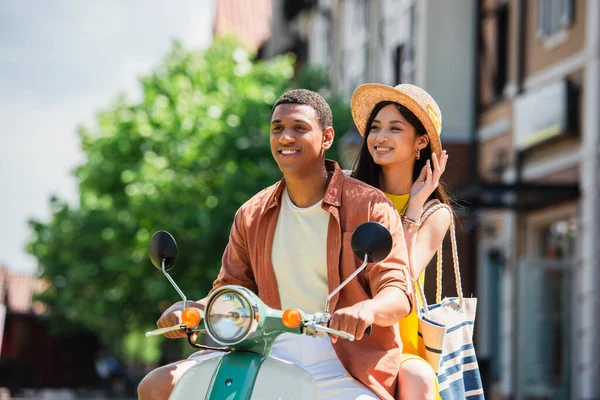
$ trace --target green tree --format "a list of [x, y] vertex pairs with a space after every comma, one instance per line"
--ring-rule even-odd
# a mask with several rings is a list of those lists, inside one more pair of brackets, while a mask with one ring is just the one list
[[[39, 261], [41, 276], [51, 284], [39, 297], [49, 308], [49, 317], [58, 329], [69, 329], [76, 324], [96, 330], [116, 351], [132, 351], [138, 347], [144, 329], [152, 329], [157, 318], [166, 307], [178, 300], [178, 296], [160, 272], [152, 267], [147, 254], [148, 242], [153, 232], [163, 229], [171, 232], [178, 242], [179, 259], [171, 274], [190, 299], [198, 299], [206, 294], [217, 273], [235, 212], [240, 205], [261, 189], [280, 179], [281, 174], [272, 158], [268, 144], [270, 113], [275, 99], [291, 85], [294, 59], [286, 55], [267, 61], [254, 62], [246, 51], [231, 39], [218, 39], [207, 51], [199, 53], [189, 52], [176, 43], [161, 65], [148, 76], [142, 78], [143, 99], [135, 105], [122, 96], [108, 109], [98, 113], [96, 127], [78, 129], [86, 161], [75, 172], [79, 185], [80, 202], [77, 207], [72, 207], [56, 198], [51, 198], [52, 216], [48, 222], [30, 221], [33, 236], [27, 248]], [[156, 349], [150, 349], [146, 358], [157, 359]], [[125, 340], [114, 340], [128, 333], [132, 334]]]

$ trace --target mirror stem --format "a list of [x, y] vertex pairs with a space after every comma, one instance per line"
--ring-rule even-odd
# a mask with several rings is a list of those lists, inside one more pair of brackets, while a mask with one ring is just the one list
[[335, 289], [329, 294], [326, 300], [325, 309], [325, 314], [329, 314], [329, 306], [331, 298], [332, 298], [350, 281], [366, 267], [368, 262], [368, 254], [365, 254], [364, 261], [363, 259], [363, 264], [358, 268]]
[[174, 281], [170, 276], [166, 270], [165, 265], [165, 259], [163, 258], [161, 265], [163, 274], [164, 274], [172, 285], [174, 287], [181, 297], [183, 301], [183, 309], [185, 309], [187, 300], [186, 297]]

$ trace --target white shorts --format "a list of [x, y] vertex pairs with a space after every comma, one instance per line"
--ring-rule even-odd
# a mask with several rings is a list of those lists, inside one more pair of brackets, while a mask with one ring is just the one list
[[326, 400], [350, 399], [355, 400], [379, 400], [378, 396], [360, 382], [349, 376], [339, 360], [331, 343], [329, 336], [323, 337], [313, 337], [288, 333], [284, 333], [277, 338], [272, 348], [271, 356], [294, 364], [303, 368], [311, 374], [316, 382], [319, 399]]
[[[319, 400], [379, 400], [378, 396], [360, 382], [349, 376], [339, 360], [331, 343], [329, 336], [323, 337], [313, 337], [288, 333], [284, 333], [277, 338], [272, 348], [271, 357], [292, 363], [304, 369], [312, 375], [316, 383]], [[222, 353], [209, 351], [211, 352], [197, 352], [191, 355], [188, 359], [202, 360], [217, 357]]]

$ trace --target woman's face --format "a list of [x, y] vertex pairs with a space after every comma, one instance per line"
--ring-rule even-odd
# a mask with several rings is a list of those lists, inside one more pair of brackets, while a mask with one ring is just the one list
[[389, 104], [381, 109], [377, 114], [369, 130], [367, 138], [367, 143], [368, 149], [376, 164], [383, 166], [399, 163], [404, 163], [415, 160], [417, 151], [420, 147], [418, 143], [415, 128], [403, 117], [394, 104]]

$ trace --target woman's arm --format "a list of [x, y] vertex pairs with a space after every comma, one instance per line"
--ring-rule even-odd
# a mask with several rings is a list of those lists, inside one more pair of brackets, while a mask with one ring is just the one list
[[[417, 228], [403, 224], [404, 232], [409, 259], [409, 267], [412, 279], [416, 281], [426, 267], [441, 244], [449, 228], [452, 217], [447, 209], [443, 208], [433, 212], [421, 226]], [[423, 205], [409, 200], [408, 206], [405, 215], [409, 218], [415, 221], [419, 221], [423, 211]]]
[[[439, 209], [429, 216], [425, 222], [419, 227], [403, 222], [403, 227], [409, 259], [409, 268], [413, 280], [417, 280], [441, 244], [450, 225], [452, 216], [448, 209]], [[440, 178], [445, 169], [448, 158], [447, 152], [443, 151], [439, 162], [434, 152], [431, 159], [427, 161], [411, 190], [408, 206], [405, 215], [410, 220], [419, 222], [423, 212], [423, 208], [430, 196], [438, 186]]]

